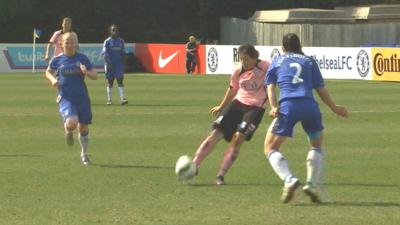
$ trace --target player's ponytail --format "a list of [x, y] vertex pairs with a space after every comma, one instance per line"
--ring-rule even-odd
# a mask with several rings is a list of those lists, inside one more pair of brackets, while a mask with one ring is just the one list
[[293, 33], [289, 33], [285, 35], [284, 36], [282, 40], [282, 44], [284, 48], [287, 52], [291, 52], [304, 55], [300, 41], [299, 37], [295, 34]]
[[259, 53], [255, 48], [253, 45], [249, 44], [243, 44], [241, 45], [240, 45], [238, 49], [238, 53], [239, 55], [244, 54], [248, 55], [249, 56], [254, 59], [258, 59], [259, 55]]

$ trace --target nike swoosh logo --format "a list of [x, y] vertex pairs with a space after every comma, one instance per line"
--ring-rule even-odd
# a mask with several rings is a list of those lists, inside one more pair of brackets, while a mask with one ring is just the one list
[[163, 59], [162, 56], [162, 49], [159, 55], [158, 64], [160, 68], [163, 68], [180, 52], [178, 51], [168, 57]]

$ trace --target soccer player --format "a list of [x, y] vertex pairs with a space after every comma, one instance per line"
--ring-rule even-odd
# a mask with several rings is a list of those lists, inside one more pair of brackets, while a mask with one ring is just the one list
[[187, 74], [193, 73], [195, 69], [195, 67], [197, 63], [197, 44], [196, 39], [194, 36], [190, 36], [189, 38], [189, 42], [187, 42], [186, 47], [186, 70]]
[[225, 184], [224, 177], [232, 165], [239, 154], [240, 148], [244, 141], [249, 141], [252, 137], [262, 119], [265, 109], [265, 103], [267, 99], [266, 91], [264, 87], [264, 78], [269, 65], [269, 61], [262, 61], [258, 59], [259, 55], [258, 51], [251, 44], [243, 44], [238, 49], [241, 65], [234, 70], [230, 80], [230, 84], [221, 103], [217, 106], [213, 107], [210, 111], [213, 115], [219, 115], [213, 123], [213, 129], [207, 138], [201, 143], [196, 152], [193, 161], [198, 171], [200, 164], [222, 138], [229, 142], [219, 169], [216, 179], [216, 184], [221, 185]]
[[[297, 122], [301, 122], [302, 126], [308, 137], [311, 146], [307, 158], [307, 179], [303, 191], [310, 197], [312, 202], [321, 202], [321, 199], [317, 192], [316, 187], [321, 178], [321, 172], [323, 165], [324, 156], [322, 147], [323, 137], [323, 131], [322, 118], [318, 103], [314, 100], [313, 93], [313, 88], [325, 104], [337, 115], [346, 118], [348, 117], [348, 112], [345, 107], [337, 105], [332, 99], [326, 88], [318, 66], [312, 58], [303, 54], [299, 38], [296, 34], [290, 33], [282, 37], [284, 55], [274, 58], [268, 70], [265, 81], [269, 98], [269, 103], [271, 107], [269, 115], [274, 118], [266, 135], [264, 147], [265, 154], [277, 175], [283, 180], [284, 184], [283, 192], [281, 198], [283, 203], [289, 202], [293, 197], [294, 192], [300, 185], [299, 179], [295, 177], [289, 168], [287, 160], [279, 150], [282, 144], [288, 137], [292, 137], [293, 133], [293, 129]], [[278, 86], [280, 90], [280, 97], [278, 103], [275, 91]]]
[[85, 77], [93, 80], [97, 79], [97, 74], [93, 69], [88, 57], [80, 53], [76, 52], [76, 47], [78, 43], [77, 35], [73, 32], [69, 32], [62, 35], [62, 39], [63, 53], [51, 60], [47, 70], [45, 76], [50, 82], [52, 86], [57, 88], [59, 93], [57, 99], [60, 114], [63, 119], [64, 125], [66, 143], [69, 145], [74, 145], [73, 132], [77, 127], [79, 131], [79, 141], [81, 149], [81, 160], [84, 166], [90, 163], [88, 153], [89, 131], [88, 127], [91, 123], [92, 117], [91, 106], [87, 88], [84, 81]]
[[124, 40], [120, 38], [119, 33], [119, 27], [113, 23], [109, 28], [110, 37], [105, 40], [103, 46], [102, 53], [104, 58], [105, 64], [105, 71], [107, 82], [107, 105], [112, 105], [112, 92], [114, 80], [117, 80], [118, 88], [120, 99], [120, 105], [125, 105], [129, 102], [124, 96], [124, 87], [123, 83], [124, 75], [124, 62], [126, 53], [125, 50]]
[[[62, 34], [66, 33], [71, 31], [72, 23], [72, 19], [68, 17], [64, 17], [62, 21], [62, 29], [55, 32], [54, 33], [49, 41], [49, 42], [46, 48], [45, 56], [45, 60], [49, 63], [50, 59], [56, 56], [57, 56], [63, 52], [62, 43]], [[50, 57], [50, 50], [52, 47], [53, 46], [54, 46], [53, 57]]]

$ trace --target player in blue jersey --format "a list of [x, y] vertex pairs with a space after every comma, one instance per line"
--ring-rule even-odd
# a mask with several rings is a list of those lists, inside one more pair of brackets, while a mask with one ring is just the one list
[[[293, 129], [297, 122], [301, 122], [302, 126], [308, 137], [311, 147], [308, 153], [307, 160], [307, 181], [302, 190], [310, 197], [312, 202], [321, 202], [321, 199], [317, 192], [316, 185], [320, 182], [324, 156], [322, 148], [323, 134], [322, 116], [318, 105], [313, 96], [313, 90], [314, 88], [322, 101], [336, 114], [342, 117], [348, 118], [348, 112], [345, 107], [337, 105], [332, 99], [326, 88], [318, 66], [312, 58], [304, 55], [301, 46], [300, 41], [297, 35], [291, 33], [284, 36], [282, 41], [285, 54], [274, 59], [267, 73], [265, 82], [271, 108], [269, 115], [274, 119], [267, 133], [264, 146], [265, 153], [273, 169], [284, 182], [284, 186], [281, 199], [283, 203], [289, 202], [293, 197], [295, 191], [300, 185], [299, 179], [294, 176], [290, 170], [286, 159], [279, 150], [282, 144], [288, 137], [292, 137], [293, 133]], [[280, 90], [279, 102], [278, 103], [275, 91], [278, 86]]]
[[102, 53], [104, 58], [105, 64], [105, 70], [107, 82], [107, 105], [112, 105], [112, 92], [114, 80], [117, 80], [119, 94], [120, 100], [121, 105], [126, 105], [128, 102], [124, 95], [124, 87], [123, 83], [124, 75], [124, 62], [126, 53], [125, 48], [124, 40], [120, 38], [119, 33], [119, 27], [114, 24], [109, 27], [110, 37], [105, 40], [103, 46]]
[[97, 73], [92, 69], [92, 65], [86, 56], [76, 51], [78, 43], [77, 35], [71, 31], [67, 33], [63, 34], [62, 41], [63, 53], [51, 60], [47, 70], [45, 76], [51, 83], [52, 86], [58, 88], [58, 93], [57, 102], [59, 106], [59, 111], [64, 123], [65, 137], [67, 145], [73, 145], [73, 132], [77, 127], [79, 131], [79, 141], [81, 149], [81, 160], [84, 165], [88, 165], [90, 162], [88, 155], [89, 132], [88, 125], [91, 124], [92, 116], [90, 101], [87, 88], [84, 79], [87, 77], [92, 80], [97, 79]]

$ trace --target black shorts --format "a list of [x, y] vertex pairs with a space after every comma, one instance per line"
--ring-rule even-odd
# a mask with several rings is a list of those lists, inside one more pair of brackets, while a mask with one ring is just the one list
[[224, 108], [213, 124], [213, 129], [217, 129], [221, 131], [224, 135], [224, 139], [230, 142], [234, 133], [239, 132], [245, 135], [248, 142], [251, 139], [254, 133], [261, 121], [264, 113], [266, 109], [258, 107], [246, 105], [234, 99], [229, 105]]

